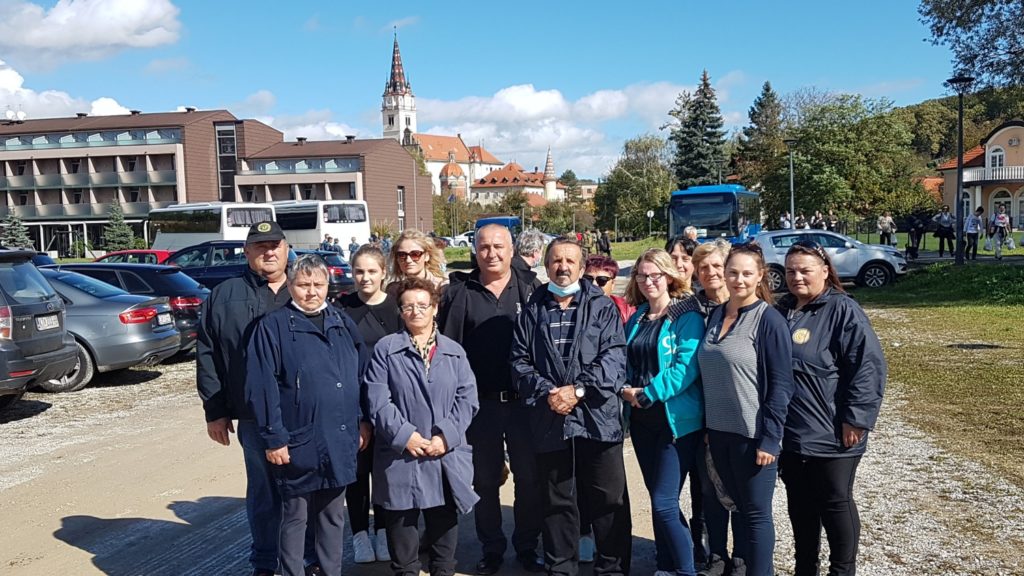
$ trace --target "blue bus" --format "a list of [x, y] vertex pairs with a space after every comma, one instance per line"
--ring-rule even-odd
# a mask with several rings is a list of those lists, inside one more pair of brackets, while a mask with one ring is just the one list
[[698, 238], [702, 241], [720, 237], [734, 243], [743, 242], [757, 234], [761, 229], [761, 216], [759, 195], [738, 184], [696, 186], [675, 191], [671, 195], [668, 208], [668, 217], [670, 238], [682, 235], [684, 229], [688, 226], [694, 226], [698, 232]]

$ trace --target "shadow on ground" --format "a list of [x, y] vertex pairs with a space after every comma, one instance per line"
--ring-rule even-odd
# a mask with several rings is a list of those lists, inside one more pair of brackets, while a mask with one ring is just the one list
[[23, 399], [14, 403], [0, 414], [0, 425], [33, 417], [44, 412], [53, 406], [51, 403], [37, 400], [27, 400]]

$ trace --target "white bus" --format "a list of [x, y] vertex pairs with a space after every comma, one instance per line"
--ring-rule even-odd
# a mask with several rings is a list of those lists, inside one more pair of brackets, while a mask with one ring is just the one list
[[287, 237], [287, 241], [295, 248], [304, 249], [318, 249], [326, 234], [330, 235], [332, 239], [337, 238], [345, 254], [348, 255], [348, 246], [354, 236], [360, 245], [369, 243], [370, 225], [366, 201], [357, 200], [291, 200], [272, 202], [276, 215], [276, 219]]
[[152, 248], [159, 250], [176, 250], [204, 242], [215, 240], [245, 240], [251, 226], [257, 222], [275, 220], [274, 207], [270, 204], [252, 203], [213, 202], [209, 203], [186, 203], [152, 210], [149, 214], [149, 227], [155, 233]]

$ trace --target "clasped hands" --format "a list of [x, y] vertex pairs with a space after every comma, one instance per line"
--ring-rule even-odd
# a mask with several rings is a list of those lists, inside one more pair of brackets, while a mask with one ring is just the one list
[[406, 445], [406, 450], [414, 457], [418, 458], [439, 456], [443, 456], [448, 450], [448, 446], [443, 434], [439, 434], [428, 439], [423, 438], [419, 433], [414, 431], [411, 436]]
[[565, 385], [565, 386], [554, 388], [549, 391], [548, 403], [550, 408], [556, 413], [560, 415], [565, 416], [572, 412], [579, 400], [576, 396], [574, 385]]

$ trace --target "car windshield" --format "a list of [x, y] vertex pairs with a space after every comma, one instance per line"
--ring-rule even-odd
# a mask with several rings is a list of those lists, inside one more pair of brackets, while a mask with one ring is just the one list
[[51, 276], [56, 280], [95, 297], [102, 299], [128, 293], [107, 283], [78, 273], [63, 271]]
[[0, 262], [0, 289], [7, 300], [22, 304], [38, 303], [56, 296], [52, 287], [28, 259], [22, 261], [10, 262]]

